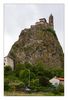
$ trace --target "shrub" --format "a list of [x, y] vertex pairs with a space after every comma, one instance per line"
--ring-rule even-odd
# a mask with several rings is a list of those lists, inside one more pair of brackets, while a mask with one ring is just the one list
[[60, 92], [64, 92], [64, 85], [60, 84], [59, 83], [58, 90]]
[[39, 82], [41, 86], [48, 86], [49, 85], [49, 81], [48, 77], [42, 76], [39, 77]]
[[20, 90], [24, 87], [24, 83], [21, 81], [16, 77], [12, 75], [9, 75], [11, 76], [6, 76], [8, 77], [4, 78], [4, 90], [7, 91], [13, 91]]
[[45, 76], [49, 78], [50, 79], [55, 76], [60, 77], [64, 77], [64, 70], [61, 68], [56, 68], [52, 67], [54, 68], [49, 68], [45, 70]]
[[19, 91], [23, 89], [24, 87], [24, 83], [23, 82], [19, 80], [16, 80], [11, 82], [10, 81], [9, 85], [12, 89], [14, 91], [19, 90]]
[[16, 84], [16, 90], [21, 91], [22, 91], [25, 86], [24, 82], [20, 82], [17, 86]]
[[64, 85], [60, 84], [59, 85], [58, 87], [53, 87], [53, 91], [51, 91], [55, 94], [59, 94], [64, 92]]
[[36, 92], [39, 86], [39, 79], [32, 79], [30, 83], [30, 85], [31, 89], [36, 90]]
[[5, 78], [4, 81], [4, 91], [9, 91], [10, 89], [9, 83], [9, 79], [7, 78]]
[[10, 75], [12, 72], [12, 68], [9, 66], [5, 66], [4, 69], [4, 75]]

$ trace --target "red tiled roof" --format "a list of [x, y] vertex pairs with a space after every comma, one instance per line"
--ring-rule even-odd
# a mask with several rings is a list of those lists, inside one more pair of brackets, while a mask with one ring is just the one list
[[64, 78], [57, 78], [58, 80], [63, 81], [64, 81]]

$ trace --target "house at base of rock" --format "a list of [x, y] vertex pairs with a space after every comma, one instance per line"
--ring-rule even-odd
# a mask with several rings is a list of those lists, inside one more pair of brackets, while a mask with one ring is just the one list
[[57, 86], [60, 84], [64, 85], [64, 78], [58, 77], [54, 76], [56, 77], [54, 77], [48, 81], [52, 84], [52, 85]]
[[57, 78], [60, 82], [60, 84], [64, 85], [64, 78], [60, 78], [62, 77], [58, 78]]
[[11, 58], [7, 56], [5, 57], [4, 58], [4, 66], [9, 66], [13, 69], [11, 70], [14, 70], [14, 60]]

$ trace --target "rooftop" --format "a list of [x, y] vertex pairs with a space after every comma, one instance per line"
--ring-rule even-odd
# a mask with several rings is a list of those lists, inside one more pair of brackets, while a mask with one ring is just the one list
[[64, 78], [58, 77], [60, 78], [55, 78], [61, 81], [64, 81]]

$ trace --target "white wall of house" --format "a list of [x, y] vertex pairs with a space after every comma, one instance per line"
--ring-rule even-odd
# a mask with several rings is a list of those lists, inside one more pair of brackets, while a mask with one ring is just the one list
[[8, 66], [9, 65], [12, 69], [13, 71], [14, 67], [14, 63], [13, 59], [12, 59], [7, 56], [5, 57], [4, 58], [4, 66]]
[[57, 86], [61, 83], [60, 82], [57, 78], [56, 80], [56, 77], [55, 77], [50, 80], [49, 81], [52, 85]]

